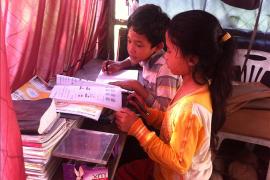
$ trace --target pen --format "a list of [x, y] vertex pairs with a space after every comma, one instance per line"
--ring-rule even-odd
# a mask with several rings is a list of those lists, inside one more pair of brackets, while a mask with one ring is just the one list
[[109, 61], [106, 61], [105, 66], [105, 70], [108, 74], [108, 71]]

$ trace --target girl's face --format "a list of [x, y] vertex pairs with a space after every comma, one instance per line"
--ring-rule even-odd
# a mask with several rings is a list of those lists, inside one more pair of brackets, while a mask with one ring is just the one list
[[142, 61], [148, 60], [149, 57], [154, 53], [160, 49], [158, 46], [153, 47], [145, 35], [140, 34], [136, 33], [133, 29], [133, 27], [130, 27], [128, 31], [127, 47], [128, 53], [133, 63], [136, 64]]
[[173, 44], [169, 37], [167, 31], [166, 33], [166, 40], [167, 50], [165, 54], [165, 57], [168, 68], [170, 69], [173, 74], [177, 75], [181, 75], [183, 76], [190, 73], [190, 68], [188, 64], [188, 59], [185, 57], [183, 55], [181, 51], [178, 47]]

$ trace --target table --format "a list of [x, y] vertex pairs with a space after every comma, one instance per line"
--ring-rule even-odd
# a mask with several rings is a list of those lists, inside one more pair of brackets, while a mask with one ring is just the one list
[[[113, 180], [123, 151], [127, 135], [118, 130], [115, 124], [107, 121], [100, 121], [96, 122], [96, 121], [85, 118], [81, 128], [84, 129], [94, 130], [119, 134], [119, 137], [116, 144], [114, 148], [114, 152], [108, 163], [109, 175], [109, 180]], [[89, 80], [95, 80], [101, 68], [102, 62], [104, 61], [96, 59], [98, 60], [93, 60], [88, 63], [80, 70], [76, 73], [75, 77], [81, 78]], [[59, 166], [59, 167], [56, 173], [53, 177], [52, 179], [55, 180], [59, 180], [63, 179], [63, 173], [62, 166]]]

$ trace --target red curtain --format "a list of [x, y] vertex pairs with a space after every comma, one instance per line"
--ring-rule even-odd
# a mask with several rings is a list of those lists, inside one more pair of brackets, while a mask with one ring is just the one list
[[36, 74], [47, 80], [59, 73], [65, 73], [71, 75], [82, 65], [93, 58], [97, 39], [99, 35], [102, 24], [105, 18], [104, 13], [108, 7], [106, 6], [107, 0], [11, 0], [0, 0], [0, 12], [1, 22], [0, 26], [1, 38], [0, 80], [1, 100], [0, 108], [1, 112], [0, 117], [0, 177], [4, 180], [8, 180], [25, 179], [21, 143], [20, 132], [13, 109], [10, 95], [11, 91], [15, 90]]
[[0, 16], [1, 20], [0, 25], [0, 30], [1, 34], [0, 35], [1, 42], [0, 47], [1, 54], [0, 55], [1, 59], [0, 60], [0, 86], [1, 90], [0, 93], [1, 97], [0, 102], [0, 176], [2, 180], [20, 180], [25, 179], [24, 167], [22, 153], [20, 133], [15, 114], [12, 107], [10, 92], [10, 88], [8, 78], [9, 80], [9, 74], [7, 66], [7, 51], [5, 47], [5, 40], [4, 36], [6, 27], [6, 25], [3, 20], [3, 12], [7, 12], [8, 2], [7, 0], [1, 0], [0, 7], [1, 12]]
[[[106, 0], [38, 0], [13, 0], [8, 3], [7, 11], [3, 12], [3, 23], [6, 24], [4, 37], [6, 42], [6, 55], [8, 60], [9, 78], [11, 84], [12, 90], [16, 89], [36, 74], [47, 80], [59, 73], [65, 73], [72, 76], [78, 69], [82, 65], [82, 61], [86, 62], [88, 60], [93, 58], [96, 43], [100, 28], [100, 24], [105, 17], [101, 16], [107, 7], [105, 6]], [[89, 57], [86, 61], [82, 59], [84, 57]]]

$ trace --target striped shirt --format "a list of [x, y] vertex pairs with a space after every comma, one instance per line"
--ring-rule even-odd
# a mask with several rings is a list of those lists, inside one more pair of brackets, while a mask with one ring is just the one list
[[178, 87], [182, 83], [182, 79], [177, 76], [178, 75], [173, 75], [167, 66], [165, 58], [163, 56], [165, 52], [161, 50], [150, 57], [148, 61], [144, 61], [140, 62], [140, 66], [141, 65], [143, 69], [142, 74], [142, 78], [141, 76], [140, 81], [149, 93], [149, 95], [146, 99], [146, 104], [151, 107], [160, 109], [160, 110], [164, 111], [167, 107], [171, 100], [174, 96]]

